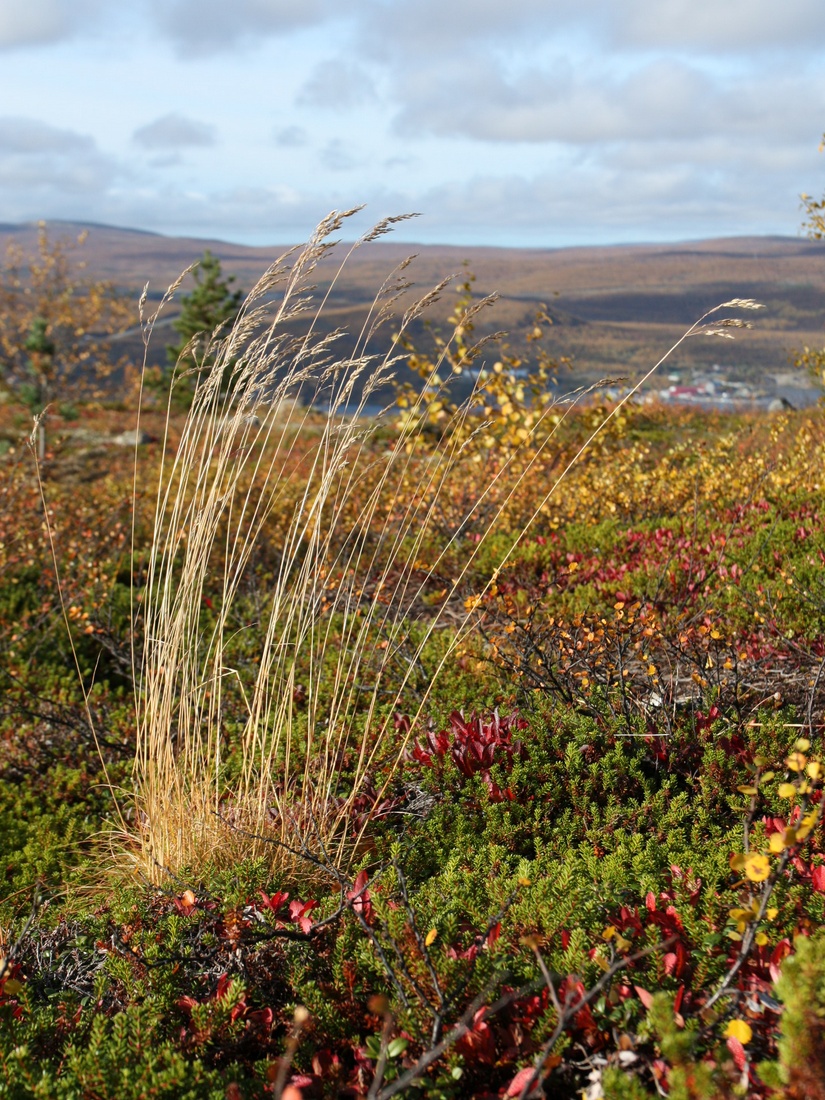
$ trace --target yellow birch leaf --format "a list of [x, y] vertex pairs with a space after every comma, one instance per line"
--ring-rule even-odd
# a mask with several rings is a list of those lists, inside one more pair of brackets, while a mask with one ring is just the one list
[[436, 939], [438, 935], [437, 928], [432, 928], [427, 934], [425, 941], [425, 945], [428, 947], [432, 945]]
[[767, 856], [760, 853], [752, 853], [745, 859], [744, 870], [746, 876], [750, 881], [757, 882], [761, 882], [768, 878], [770, 873], [770, 862]]
[[779, 797], [786, 799], [793, 799], [796, 793], [796, 789], [794, 785], [786, 782], [779, 785], [778, 791]]
[[734, 1019], [729, 1022], [725, 1031], [726, 1038], [733, 1038], [737, 1040], [744, 1046], [750, 1042], [753, 1036], [752, 1029], [744, 1020]]

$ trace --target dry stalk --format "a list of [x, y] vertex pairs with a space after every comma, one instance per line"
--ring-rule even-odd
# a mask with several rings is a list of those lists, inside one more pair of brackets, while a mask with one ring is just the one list
[[[154, 881], [205, 862], [227, 865], [249, 855], [284, 860], [289, 848], [322, 846], [344, 867], [357, 846], [344, 824], [378, 757], [401, 760], [406, 747], [387, 717], [405, 702], [409, 681], [435, 631], [444, 626], [444, 602], [408, 641], [409, 612], [460, 536], [458, 530], [423, 571], [415, 563], [435, 533], [439, 507], [463, 458], [460, 431], [435, 451], [425, 444], [414, 414], [391, 447], [378, 454], [358, 413], [390, 378], [398, 353], [375, 359], [363, 353], [398, 289], [397, 277], [386, 281], [350, 357], [335, 356], [335, 337], [315, 335], [320, 309], [312, 314], [311, 279], [333, 233], [351, 212], [326, 218], [304, 249], [286, 254], [263, 275], [228, 334], [213, 334], [178, 445], [171, 455], [165, 445], [155, 492], [153, 535], [144, 588], [133, 607], [142, 617], [142, 650], [136, 654], [136, 851], [141, 872]], [[550, 428], [550, 402], [533, 427], [543, 438], [509, 454], [466, 506], [466, 519], [489, 507], [480, 541], [467, 549], [451, 590], [458, 591], [525, 479], [533, 474], [565, 416], [586, 391], [581, 391]], [[233, 667], [237, 609], [256, 545], [271, 521], [291, 509], [262, 620], [261, 643], [253, 673]], [[449, 641], [413, 716], [420, 716], [434, 683], [474, 625], [470, 610], [449, 633]], [[330, 414], [320, 425], [296, 401], [312, 388], [329, 404]], [[233, 729], [227, 718], [229, 688], [245, 710], [241, 729]], [[307, 687], [306, 713], [298, 716], [293, 702], [299, 678]], [[457, 427], [466, 426], [476, 399], [474, 393], [456, 414]], [[309, 322], [305, 337], [292, 335], [286, 324], [301, 315]], [[405, 672], [399, 672], [395, 653], [407, 641], [411, 648]], [[501, 564], [513, 553], [525, 531], [512, 533]], [[218, 588], [214, 614], [205, 615], [205, 596]], [[350, 767], [346, 790], [340, 784], [341, 762]], [[560, 487], [569, 466], [546, 493], [543, 503]], [[308, 454], [298, 443], [315, 432]], [[221, 387], [230, 366], [233, 385]], [[700, 332], [708, 315], [687, 333]], [[265, 844], [267, 836], [290, 844]], [[374, 238], [368, 232], [352, 248]]]

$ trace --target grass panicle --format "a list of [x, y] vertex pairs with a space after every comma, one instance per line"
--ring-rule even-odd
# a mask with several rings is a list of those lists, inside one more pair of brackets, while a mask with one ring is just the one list
[[[474, 392], [459, 408], [435, 448], [415, 407], [383, 451], [374, 446], [375, 425], [358, 415], [393, 377], [399, 336], [382, 359], [367, 353], [405, 283], [406, 260], [384, 284], [350, 354], [338, 355], [338, 334], [318, 335], [318, 319], [344, 267], [346, 255], [316, 309], [311, 278], [350, 211], [325, 218], [303, 250], [293, 250], [271, 266], [248, 296], [232, 329], [212, 334], [195, 377], [179, 378], [172, 385], [194, 385], [193, 401], [176, 446], [167, 438], [155, 492], [154, 531], [144, 587], [134, 605], [143, 639], [137, 665], [136, 850], [141, 872], [154, 881], [207, 861], [221, 866], [255, 855], [287, 859], [287, 848], [321, 852], [345, 866], [359, 846], [347, 824], [378, 759], [401, 761], [407, 745], [391, 721], [399, 707], [420, 716], [435, 681], [449, 664], [474, 624], [474, 600], [456, 617], [454, 600], [447, 599], [410, 630], [414, 607], [471, 520], [481, 527], [451, 583], [455, 595], [493, 532], [505, 526], [502, 567], [524, 535], [501, 522], [519, 485], [533, 474], [561, 422], [587, 390], [579, 390], [552, 419], [550, 398], [537, 418], [531, 439], [496, 463], [488, 480], [466, 494], [449, 539], [432, 539], [441, 521], [441, 501], [466, 456], [468, 433], [478, 402]], [[260, 535], [288, 499], [291, 512], [261, 612], [262, 642], [253, 662], [235, 663], [232, 650], [240, 626], [237, 611]], [[410, 690], [428, 642], [447, 624], [447, 640], [424, 689]], [[406, 312], [400, 333], [445, 287], [443, 282]], [[390, 229], [387, 220], [352, 245], [348, 253]], [[228, 693], [243, 704], [241, 729], [227, 704]], [[551, 485], [532, 519], [563, 482], [572, 462]], [[434, 560], [422, 563], [421, 555], [432, 542], [441, 543]], [[321, 401], [330, 413], [320, 421], [309, 409]], [[306, 700], [300, 715], [295, 703], [299, 681]], [[433, 370], [434, 383], [447, 350], [446, 345]]]

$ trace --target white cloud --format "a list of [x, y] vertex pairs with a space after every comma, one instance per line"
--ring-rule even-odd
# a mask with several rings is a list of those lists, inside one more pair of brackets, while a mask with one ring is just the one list
[[[825, 2], [819, 0], [628, 0], [246, 0], [0, 0], [0, 49], [10, 92], [44, 121], [0, 118], [0, 200], [5, 217], [80, 216], [162, 229], [263, 240], [300, 237], [328, 207], [366, 200], [383, 210], [422, 209], [428, 216], [413, 231], [432, 239], [510, 241], [641, 238], [797, 228], [797, 192], [818, 191], [823, 172], [815, 147], [825, 122]], [[97, 139], [76, 132], [81, 118]]]
[[165, 187], [138, 192], [109, 194], [97, 219], [121, 225], [135, 225], [161, 232], [231, 240], [246, 240], [260, 244], [288, 244], [305, 238], [331, 205], [329, 195], [323, 203], [316, 196], [293, 187], [238, 187], [197, 192], [183, 189], [171, 183]]
[[799, 52], [819, 52], [825, 30], [825, 6], [817, 0], [733, 0], [632, 0], [619, 6], [602, 0], [606, 24], [614, 41], [626, 45], [667, 47], [671, 49], [697, 49], [702, 52], [737, 54], [757, 48], [771, 50], [783, 48]]
[[86, 28], [91, 28], [100, 17], [102, 11], [113, 0], [0, 0], [0, 50], [22, 48], [56, 42]]
[[215, 128], [209, 125], [173, 112], [163, 116], [133, 132], [133, 142], [147, 149], [176, 150], [185, 147], [210, 146], [215, 144]]
[[0, 0], [0, 47], [9, 48], [57, 40], [66, 34], [70, 27], [70, 19], [66, 4], [58, 0]]
[[0, 201], [10, 217], [62, 216], [69, 207], [94, 203], [112, 184], [121, 172], [113, 160], [101, 153], [93, 139], [88, 136], [50, 126], [37, 120], [15, 117], [0, 117]]
[[350, 144], [338, 139], [332, 139], [321, 152], [321, 159], [324, 166], [334, 171], [348, 171], [357, 167], [361, 160]]
[[278, 128], [274, 134], [274, 140], [277, 145], [287, 148], [296, 148], [305, 146], [308, 142], [308, 136], [306, 130], [302, 127], [295, 125], [289, 125], [289, 126]]
[[[183, 53], [217, 53], [262, 37], [289, 34], [297, 29], [334, 23], [355, 30], [362, 45], [376, 58], [421, 60], [434, 53], [457, 58], [469, 43], [533, 50], [568, 35], [603, 46], [644, 50], [654, 47], [681, 53], [737, 55], [757, 49], [815, 53], [820, 50], [825, 27], [825, 7], [820, 0], [648, 0], [508, 0], [390, 0], [300, 0], [133, 0], [131, 11], [148, 15], [154, 28], [176, 44]], [[82, 28], [94, 33], [102, 22], [116, 22], [123, 9], [121, 0], [0, 0], [0, 48], [52, 41]]]
[[516, 41], [520, 49], [529, 50], [571, 34], [590, 43], [636, 49], [663, 48], [679, 53], [691, 52], [739, 54], [756, 49], [773, 50], [780, 47], [799, 52], [818, 53], [825, 30], [825, 6], [818, 0], [743, 0], [581, 0], [471, 0], [367, 0], [357, 9], [364, 42], [376, 56], [418, 55], [419, 59], [429, 53], [458, 56], [467, 42], [505, 46]]
[[297, 101], [300, 105], [345, 110], [376, 100], [376, 90], [373, 80], [362, 68], [345, 59], [333, 58], [319, 63], [301, 90]]
[[94, 147], [94, 142], [90, 137], [54, 127], [39, 120], [15, 116], [0, 117], [0, 156], [60, 155], [91, 151]]
[[157, 25], [177, 46], [182, 52], [217, 53], [262, 36], [275, 36], [320, 23], [337, 10], [332, 0], [231, 0], [151, 0], [151, 13]]
[[395, 124], [402, 135], [431, 134], [468, 137], [483, 142], [565, 143], [575, 146], [630, 140], [694, 139], [710, 134], [745, 135], [782, 145], [791, 140], [803, 141], [817, 131], [817, 119], [825, 118], [825, 77], [778, 73], [766, 65], [758, 73], [722, 78], [680, 61], [660, 60], [647, 63], [618, 79], [607, 73], [594, 74], [563, 59], [547, 69], [524, 70], [511, 77], [495, 59], [474, 58], [445, 70], [440, 66], [397, 74], [394, 97], [400, 105]]

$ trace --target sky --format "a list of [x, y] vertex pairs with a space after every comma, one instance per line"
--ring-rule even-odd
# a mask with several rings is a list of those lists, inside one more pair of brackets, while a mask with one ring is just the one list
[[798, 234], [802, 222], [799, 194], [825, 191], [825, 156], [817, 150], [825, 125], [825, 1], [815, 0], [128, 0], [0, 0], [0, 223], [50, 219], [78, 220], [259, 245], [297, 243], [331, 210], [367, 204], [357, 229], [386, 216], [418, 211], [422, 217], [403, 225], [397, 239], [449, 244], [548, 247], [760, 234]]

